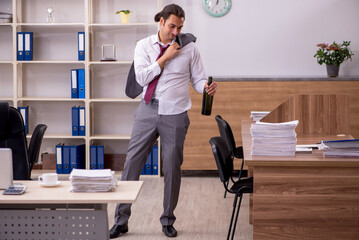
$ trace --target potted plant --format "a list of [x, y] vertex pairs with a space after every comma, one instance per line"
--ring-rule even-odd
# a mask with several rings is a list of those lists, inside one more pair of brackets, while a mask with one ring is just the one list
[[122, 24], [123, 23], [127, 23], [129, 22], [129, 18], [131, 11], [129, 10], [121, 10], [119, 11], [118, 11], [114, 14], [120, 14]]
[[338, 76], [339, 69], [341, 62], [342, 64], [345, 60], [350, 59], [352, 58], [350, 57], [354, 55], [352, 52], [349, 48], [351, 41], [343, 41], [343, 43], [339, 44], [334, 41], [331, 45], [329, 45], [325, 43], [317, 44], [319, 48], [314, 56], [315, 57], [317, 58], [317, 61], [321, 66], [324, 62], [326, 65], [328, 77], [334, 77]]

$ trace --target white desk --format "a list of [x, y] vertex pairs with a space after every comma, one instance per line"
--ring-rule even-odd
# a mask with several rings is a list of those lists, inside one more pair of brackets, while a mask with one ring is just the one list
[[22, 183], [27, 185], [27, 191], [22, 195], [2, 195], [2, 190], [0, 196], [0, 233], [1, 239], [27, 239], [31, 234], [31, 238], [48, 240], [57, 239], [85, 239], [89, 240], [108, 239], [108, 228], [107, 203], [133, 203], [136, 199], [143, 184], [143, 181], [119, 181], [116, 191], [101, 193], [76, 193], [70, 192], [70, 181], [63, 181], [61, 185], [56, 187], [43, 187], [39, 185], [37, 181], [16, 181], [16, 183]]

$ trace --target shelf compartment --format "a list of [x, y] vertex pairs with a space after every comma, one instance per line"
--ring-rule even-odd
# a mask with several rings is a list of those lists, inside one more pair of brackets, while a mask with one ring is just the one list
[[[40, 150], [39, 163], [41, 162], [42, 154], [44, 153], [55, 154], [55, 146], [60, 143], [64, 143], [66, 145], [76, 145], [85, 144], [85, 140], [80, 138], [66, 138], [68, 137], [62, 138], [47, 138], [46, 135], [47, 135], [45, 132], [44, 140], [45, 140], [46, 137], [46, 141], [43, 141], [42, 142]], [[56, 170], [55, 168], [52, 170]]]
[[134, 50], [136, 45], [136, 42], [148, 36], [157, 32], [157, 25], [146, 25], [144, 26], [126, 26], [120, 28], [116, 26], [106, 27], [91, 27], [90, 32], [90, 50], [92, 53], [91, 57], [91, 61], [100, 61], [102, 57], [102, 44], [111, 44], [115, 45], [115, 58], [120, 61], [132, 62], [134, 54]]
[[40, 27], [47, 27], [51, 28], [58, 27], [85, 27], [85, 24], [80, 22], [76, 23], [19, 23], [15, 25], [18, 26], [23, 26]]
[[91, 87], [90, 97], [94, 99], [101, 99], [105, 101], [111, 101], [110, 97], [111, 98], [115, 98], [114, 101], [122, 101], [126, 99], [125, 90], [126, 83], [127, 77], [129, 71], [130, 65], [119, 65], [115, 67], [112, 65], [103, 65], [90, 65], [90, 89]]
[[51, 135], [68, 136], [68, 137], [72, 136], [72, 118], [71, 111], [73, 106], [78, 105], [84, 106], [84, 103], [80, 102], [56, 102], [23, 100], [18, 102], [18, 106], [29, 106], [29, 111], [28, 116], [29, 122], [29, 133], [32, 133], [37, 124], [46, 124], [48, 127], [46, 131], [46, 135], [51, 136]]
[[124, 23], [126, 24], [118, 23], [95, 23], [89, 24], [89, 26], [96, 27], [104, 27], [102, 28], [111, 27], [121, 27], [138, 26], [158, 26], [158, 23], [154, 22], [140, 22], [136, 23]]
[[1, 81], [0, 94], [0, 98], [9, 98], [13, 97], [13, 73], [12, 64], [0, 64], [0, 77]]
[[47, 23], [47, 8], [52, 7], [54, 11], [53, 14], [54, 19], [54, 23], [63, 23], [72, 22], [76, 23], [81, 22], [85, 22], [85, 0], [64, 0], [58, 1], [38, 0], [30, 0], [32, 1], [24, 0], [21, 1], [20, 9], [22, 13], [22, 19], [18, 18], [18, 22], [25, 23]]
[[58, 60], [54, 60], [50, 61], [44, 60], [40, 61], [38, 60], [33, 60], [31, 61], [17, 61], [18, 64], [82, 64], [83, 68], [84, 67], [84, 63], [83, 61], [73, 60], [62, 60], [64, 61]]
[[106, 135], [106, 139], [111, 136], [116, 137], [125, 135], [126, 136], [131, 135], [134, 119], [134, 113], [136, 109], [139, 104], [138, 102], [127, 103], [101, 102], [93, 102], [90, 104], [91, 110], [91, 136], [98, 136]]
[[21, 97], [17, 99], [20, 101], [28, 101], [37, 102], [35, 101], [42, 102], [74, 102], [73, 104], [77, 104], [76, 102], [83, 102], [86, 100], [84, 99], [78, 99], [68, 98], [46, 97]]
[[[84, 99], [71, 99], [71, 69], [77, 69], [84, 68], [84, 65], [79, 63], [75, 64], [50, 64], [46, 63], [44, 64], [22, 64], [22, 80], [18, 78], [19, 84], [22, 82], [22, 93], [19, 89], [19, 97], [24, 100], [39, 101], [84, 101]], [[46, 67], [46, 71], [42, 70]]]
[[98, 98], [90, 99], [90, 102], [104, 102], [102, 103], [111, 102], [125, 103], [138, 102], [138, 104], [141, 100], [141, 94], [140, 96], [134, 99], [128, 98], [129, 97], [123, 98]]
[[[85, 139], [85, 136], [73, 136], [62, 134], [46, 134], [46, 132], [43, 138], [46, 139], [65, 139], [63, 140], [68, 139]], [[29, 135], [28, 133], [26, 137], [29, 139], [31, 138], [31, 132]]]
[[[128, 147], [129, 143], [129, 139], [126, 139], [124, 142], [123, 139], [107, 139], [109, 140], [103, 139], [94, 139], [90, 141], [92, 145], [102, 145], [104, 146], [105, 154], [126, 154]], [[114, 141], [114, 140], [118, 140], [119, 141]]]
[[[12, 3], [14, 2], [11, 0], [1, 0], [0, 3], [0, 12], [12, 14], [13, 12], [12, 13], [13, 8]], [[11, 23], [0, 23], [0, 26], [5, 25], [11, 25]], [[4, 15], [7, 16], [9, 15]]]
[[88, 64], [93, 65], [130, 65], [132, 64], [132, 60], [130, 61], [92, 61]]
[[11, 25], [2, 25], [4, 24], [0, 25], [0, 61], [11, 61], [13, 57], [12, 56], [13, 45], [12, 30]]
[[[33, 61], [74, 61], [78, 60], [78, 32], [84, 32], [84, 26], [71, 27], [61, 26], [62, 27], [51, 28], [40, 26], [23, 26], [17, 29], [18, 32], [33, 32]], [[20, 62], [26, 62], [25, 60]]]
[[116, 11], [129, 9], [131, 11], [130, 15], [129, 24], [135, 23], [148, 22], [154, 22], [153, 18], [156, 13], [159, 12], [158, 5], [158, 0], [147, 0], [145, 5], [143, 0], [120, 1], [116, 0], [92, 0], [92, 12], [90, 13], [91, 19], [91, 23], [121, 23], [120, 15], [115, 15]]
[[131, 135], [118, 135], [108, 134], [106, 135], [98, 135], [90, 136], [90, 140], [130, 140]]

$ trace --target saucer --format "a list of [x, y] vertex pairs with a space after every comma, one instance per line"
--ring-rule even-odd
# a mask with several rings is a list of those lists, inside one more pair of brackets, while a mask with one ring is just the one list
[[48, 184], [41, 182], [39, 182], [40, 185], [44, 187], [54, 187], [60, 185], [61, 183], [62, 182], [58, 181], [54, 184]]

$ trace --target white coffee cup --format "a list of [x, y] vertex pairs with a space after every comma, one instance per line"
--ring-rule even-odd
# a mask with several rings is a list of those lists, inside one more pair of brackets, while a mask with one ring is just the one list
[[42, 184], [47, 185], [53, 185], [57, 184], [58, 180], [58, 174], [56, 173], [45, 173], [43, 174], [38, 177], [38, 181]]

